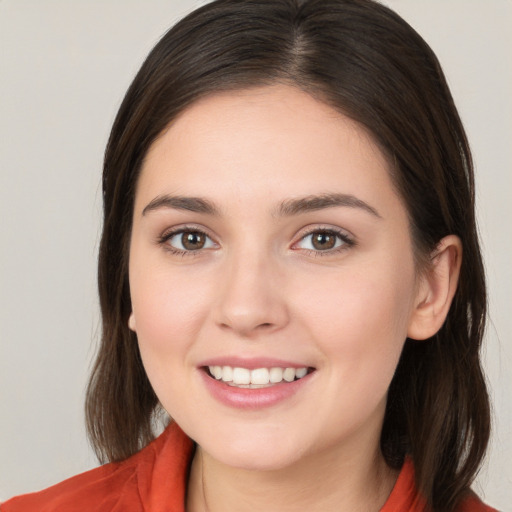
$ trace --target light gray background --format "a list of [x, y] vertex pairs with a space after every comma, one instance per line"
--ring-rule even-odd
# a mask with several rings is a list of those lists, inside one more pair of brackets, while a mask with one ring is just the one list
[[[98, 324], [95, 273], [101, 206], [100, 177], [103, 150], [116, 111], [126, 89], [145, 55], [169, 26], [190, 9], [206, 2], [183, 0], [0, 0], [0, 441], [0, 499], [47, 486], [96, 465], [85, 439], [82, 404], [87, 374], [97, 338]], [[509, 297], [512, 290], [512, 177], [512, 29], [512, 1], [506, 0], [385, 0], [419, 31], [441, 59], [472, 144], [476, 163], [480, 227], [488, 270], [491, 322], [487, 337], [486, 364], [494, 402], [494, 436], [487, 463], [478, 480], [477, 489], [493, 506], [512, 511], [512, 309]]]

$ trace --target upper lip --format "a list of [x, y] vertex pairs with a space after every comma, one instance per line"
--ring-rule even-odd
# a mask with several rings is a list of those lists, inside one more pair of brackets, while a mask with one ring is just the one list
[[267, 368], [308, 368], [311, 366], [306, 363], [302, 363], [295, 361], [265, 357], [252, 358], [244, 358], [237, 356], [227, 356], [223, 357], [219, 356], [202, 361], [199, 365], [199, 367], [215, 366], [226, 366], [250, 369]]

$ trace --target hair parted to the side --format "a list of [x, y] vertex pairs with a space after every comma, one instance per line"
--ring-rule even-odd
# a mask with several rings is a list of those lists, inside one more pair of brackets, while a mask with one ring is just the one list
[[370, 0], [217, 0], [194, 11], [171, 29], [152, 50], [129, 89], [117, 115], [105, 153], [103, 181], [104, 221], [100, 250], [98, 279], [103, 324], [102, 339], [87, 391], [86, 413], [89, 436], [100, 461], [125, 459], [153, 439], [152, 418], [159, 405], [142, 365], [136, 337], [127, 326], [131, 309], [128, 276], [128, 258], [135, 189], [142, 162], [152, 142], [188, 105], [210, 93], [285, 82], [303, 89], [363, 125], [389, 157], [394, 183], [408, 209], [419, 268], [423, 270], [440, 239], [449, 234], [459, 235], [463, 245], [463, 259], [459, 286], [446, 322], [437, 335], [425, 341], [407, 341], [390, 389], [381, 440], [382, 451], [389, 465], [399, 467], [407, 454], [413, 459], [418, 486], [433, 511], [452, 511], [468, 490], [486, 451], [490, 424], [489, 402], [479, 354], [486, 318], [486, 289], [475, 220], [473, 166], [466, 136], [440, 66], [431, 49], [411, 27], [390, 9]]

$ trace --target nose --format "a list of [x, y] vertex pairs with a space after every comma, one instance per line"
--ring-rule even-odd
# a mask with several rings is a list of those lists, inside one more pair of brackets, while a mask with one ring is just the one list
[[263, 333], [271, 333], [285, 327], [289, 321], [289, 316], [284, 289], [282, 275], [277, 264], [269, 255], [245, 252], [233, 255], [224, 262], [225, 266], [220, 282], [217, 303], [214, 313], [217, 325], [238, 335], [247, 338], [253, 338]]

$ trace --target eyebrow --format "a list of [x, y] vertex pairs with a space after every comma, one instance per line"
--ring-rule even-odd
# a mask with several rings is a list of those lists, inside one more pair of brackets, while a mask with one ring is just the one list
[[[364, 201], [352, 195], [336, 193], [327, 193], [329, 194], [314, 195], [286, 200], [279, 204], [272, 214], [279, 217], [296, 215], [319, 210], [336, 207], [344, 207], [361, 209], [378, 218], [382, 218], [376, 209]], [[155, 198], [143, 209], [142, 213], [143, 217], [148, 212], [164, 208], [189, 211], [214, 216], [220, 216], [220, 211], [214, 203], [204, 198], [183, 196], [162, 195]]]
[[279, 216], [288, 216], [335, 207], [344, 207], [361, 209], [378, 218], [382, 218], [377, 210], [364, 201], [350, 194], [332, 193], [327, 194], [313, 195], [295, 199], [290, 199], [285, 201], [280, 204], [275, 213]]
[[142, 213], [143, 217], [147, 213], [162, 208], [168, 208], [180, 210], [184, 210], [199, 213], [215, 216], [219, 216], [219, 211], [215, 205], [210, 201], [204, 198], [179, 196], [164, 195], [155, 197], [143, 210]]

